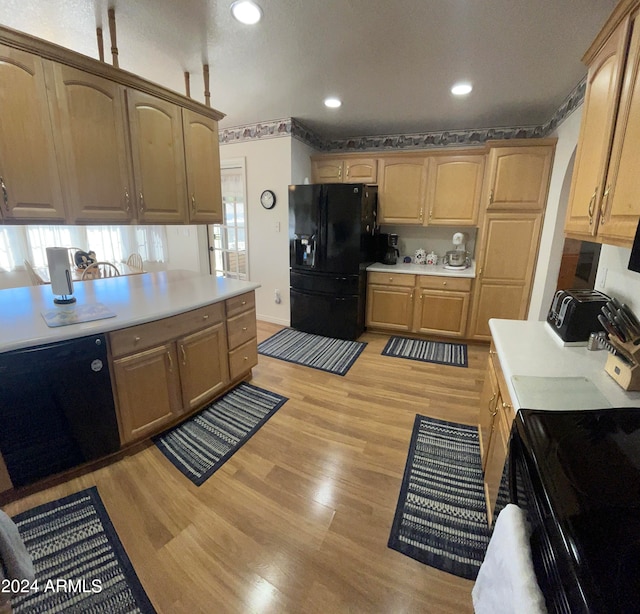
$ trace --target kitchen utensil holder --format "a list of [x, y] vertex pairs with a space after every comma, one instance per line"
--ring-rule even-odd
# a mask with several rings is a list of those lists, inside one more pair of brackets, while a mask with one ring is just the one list
[[[640, 391], [640, 345], [635, 345], [631, 342], [624, 343], [615, 338], [609, 337], [610, 342], [620, 355], [609, 354], [605, 367], [605, 372], [609, 374], [624, 390], [631, 391]], [[624, 356], [630, 360], [630, 362], [620, 357]]]

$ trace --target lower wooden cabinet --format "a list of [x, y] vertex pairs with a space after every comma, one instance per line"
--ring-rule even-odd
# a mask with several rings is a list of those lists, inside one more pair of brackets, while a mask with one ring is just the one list
[[153, 434], [182, 413], [182, 403], [176, 349], [174, 343], [169, 343], [113, 361], [113, 372], [115, 379], [117, 395], [118, 419], [122, 444]]
[[119, 330], [109, 333], [111, 364], [121, 442], [126, 444], [161, 431], [163, 427], [177, 421], [181, 415], [197, 410], [213, 399], [233, 382], [246, 376], [257, 363], [257, 349], [255, 295], [249, 292], [227, 300], [164, 319]]
[[485, 381], [480, 401], [479, 414], [479, 432], [480, 446], [484, 476], [484, 486], [487, 503], [488, 521], [490, 526], [493, 520], [493, 514], [507, 456], [511, 428], [515, 415], [512, 403], [496, 352], [492, 344], [489, 357]]
[[424, 275], [392, 274], [373, 272], [368, 274], [366, 325], [371, 328], [460, 337], [465, 335], [470, 301], [471, 279]]
[[0, 453], [0, 493], [11, 489], [13, 486], [4, 461]]
[[229, 381], [229, 367], [227, 357], [227, 341], [224, 321], [216, 324], [178, 340], [177, 344], [182, 393], [182, 404], [186, 411], [196, 409], [215, 397], [217, 392], [224, 388]]

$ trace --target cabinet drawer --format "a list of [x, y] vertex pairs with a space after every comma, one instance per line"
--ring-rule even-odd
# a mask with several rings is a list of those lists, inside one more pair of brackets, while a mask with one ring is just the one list
[[226, 300], [226, 313], [228, 318], [232, 317], [240, 313], [251, 309], [255, 309], [255, 294], [253, 291]]
[[229, 352], [229, 363], [230, 379], [233, 380], [247, 372], [258, 363], [257, 342], [255, 338]]
[[117, 357], [147, 349], [167, 342], [179, 337], [190, 333], [204, 327], [224, 320], [224, 304], [220, 302], [167, 318], [115, 331], [109, 333], [109, 343], [112, 356]]
[[368, 284], [377, 284], [391, 286], [404, 286], [413, 287], [415, 284], [415, 280], [416, 276], [411, 274], [402, 274], [374, 272], [370, 272], [368, 275]]
[[417, 284], [419, 288], [438, 289], [442, 290], [465, 291], [471, 291], [471, 278], [461, 278], [425, 275], [419, 275]]
[[257, 336], [256, 315], [255, 309], [244, 312], [237, 316], [227, 319], [227, 337], [230, 351]]

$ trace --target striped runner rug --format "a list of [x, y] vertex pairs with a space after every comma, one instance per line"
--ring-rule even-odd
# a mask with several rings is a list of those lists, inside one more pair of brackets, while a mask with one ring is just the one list
[[382, 355], [404, 358], [420, 361], [463, 367], [467, 367], [467, 348], [466, 344], [442, 342], [396, 336], [391, 336], [382, 352]]
[[279, 331], [269, 338], [258, 345], [258, 352], [267, 356], [344, 376], [366, 346], [365, 342], [336, 339], [298, 331], [290, 328], [286, 328]]
[[30, 589], [12, 599], [13, 612], [26, 614], [41, 613], [90, 613], [97, 614], [130, 613], [153, 614], [155, 610], [142, 587], [95, 487], [90, 488], [21, 513], [13, 518], [34, 564], [36, 579]]
[[475, 580], [486, 551], [491, 532], [488, 524], [477, 428], [416, 415], [407, 461], [388, 546], [408, 556], [428, 565], [464, 578]]
[[255, 434], [258, 430], [288, 399], [280, 395], [243, 382], [194, 416], [178, 426], [154, 439], [156, 445], [172, 464], [196, 485], [200, 486], [242, 446]]

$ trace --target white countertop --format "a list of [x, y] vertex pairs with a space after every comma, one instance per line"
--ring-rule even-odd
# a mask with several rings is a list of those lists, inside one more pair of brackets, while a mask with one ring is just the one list
[[464, 269], [446, 269], [443, 264], [433, 265], [423, 265], [411, 263], [403, 263], [399, 262], [394, 265], [388, 265], [377, 262], [367, 267], [367, 272], [398, 273], [441, 276], [449, 277], [476, 278], [476, 264], [474, 259], [468, 268]]
[[108, 278], [75, 283], [73, 296], [77, 299], [76, 305], [101, 303], [114, 313], [116, 317], [51, 328], [43, 321], [42, 312], [55, 308], [50, 285], [23, 287], [0, 290], [0, 352], [55, 342], [114, 330], [171, 316], [227, 299], [258, 288], [260, 284], [185, 271], [172, 270], [163, 272]]
[[[603, 370], [608, 354], [607, 350], [589, 351], [583, 346], [564, 346], [561, 339], [555, 334], [545, 322], [491, 319], [489, 324], [496, 350], [509, 390], [515, 410], [521, 407], [516, 390], [511, 379], [513, 375], [524, 376], [553, 377], [584, 377], [594, 384], [597, 389], [613, 407], [635, 406], [640, 408], [640, 392], [626, 392]], [[549, 398], [549, 404], [553, 406], [553, 400]]]

